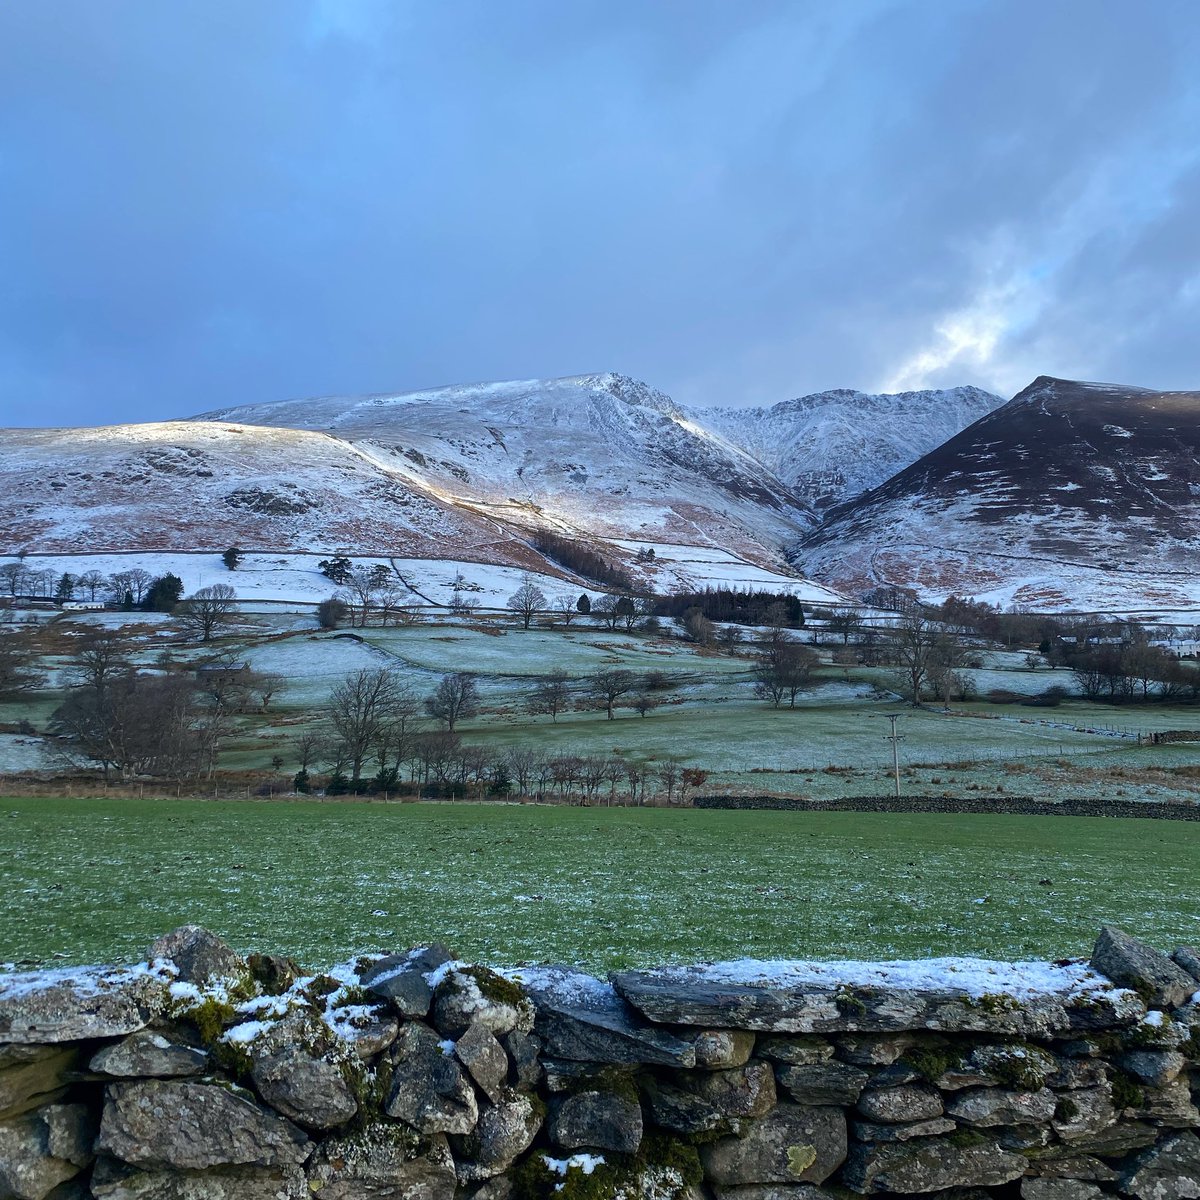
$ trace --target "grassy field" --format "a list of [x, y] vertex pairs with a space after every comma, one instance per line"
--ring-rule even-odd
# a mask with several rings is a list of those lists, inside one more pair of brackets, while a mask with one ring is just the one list
[[[669, 758], [709, 771], [708, 787], [747, 792], [770, 791], [822, 799], [878, 793], [890, 789], [890, 746], [884, 741], [888, 714], [900, 713], [905, 788], [911, 793], [1014, 795], [1054, 799], [1098, 797], [1200, 800], [1200, 744], [1154, 747], [1105, 733], [1107, 725], [1143, 731], [1200, 727], [1200, 707], [1180, 705], [1103, 706], [1073, 696], [1057, 708], [1025, 708], [987, 698], [992, 688], [1023, 695], [1053, 685], [1074, 686], [1070, 671], [1027, 668], [1024, 651], [981, 651], [982, 668], [971, 672], [979, 700], [954, 704], [952, 713], [914, 709], [886, 691], [891, 673], [881, 668], [835, 666], [826, 659], [795, 709], [774, 710], [752, 693], [752, 657], [705, 651], [676, 637], [625, 633], [578, 621], [568, 629], [516, 628], [510, 616], [320, 634], [307, 616], [257, 614], [209, 647], [183, 644], [169, 621], [137, 620], [137, 661], [153, 665], [165, 649], [178, 666], [218, 651], [288, 678], [269, 713], [240, 715], [221, 752], [220, 767], [227, 771], [269, 773], [273, 757], [283, 760], [270, 785], [283, 787], [297, 770], [296, 739], [307, 729], [319, 729], [330, 692], [348, 671], [386, 665], [397, 669], [419, 696], [430, 693], [443, 671], [464, 670], [476, 673], [484, 709], [458, 728], [466, 741], [498, 749], [530, 744], [548, 753], [610, 756], [653, 762]], [[0, 704], [0, 774], [64, 766], [55, 741], [38, 739], [63, 693], [49, 690]], [[586, 675], [609, 666], [661, 675], [673, 685], [654, 691], [664, 704], [644, 719], [626, 707], [610, 722], [586, 695]], [[526, 711], [533, 678], [560, 667], [573, 679], [575, 707], [554, 722]], [[68, 682], [67, 665], [81, 624], [62, 619], [42, 630], [44, 664], [59, 687]]]
[[727, 957], [915, 957], [944, 954], [1049, 958], [1086, 954], [1101, 922], [1114, 922], [1162, 946], [1200, 939], [1200, 824], [1080, 818], [544, 808], [529, 806], [0, 799], [0, 961], [23, 964], [135, 959], [155, 935], [186, 921], [205, 923], [243, 949], [283, 950], [316, 967], [361, 950], [399, 947], [437, 937], [463, 954], [500, 962], [555, 960], [602, 968]]

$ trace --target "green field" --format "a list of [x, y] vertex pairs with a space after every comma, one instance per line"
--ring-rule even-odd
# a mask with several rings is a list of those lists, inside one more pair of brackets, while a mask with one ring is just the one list
[[209, 925], [241, 949], [283, 950], [316, 967], [362, 950], [395, 948], [438, 937], [464, 955], [499, 962], [563, 960], [599, 970], [625, 965], [737, 957], [920, 957], [945, 954], [1049, 958], [1086, 954], [1101, 922], [1113, 922], [1164, 947], [1200, 939], [1200, 824], [1092, 818], [549, 808], [507, 805], [0, 799], [0, 962], [27, 964], [136, 959], [156, 934], [189, 920]]

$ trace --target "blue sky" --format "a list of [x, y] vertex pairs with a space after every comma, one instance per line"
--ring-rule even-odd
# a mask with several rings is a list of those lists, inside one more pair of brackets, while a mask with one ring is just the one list
[[885, 0], [646, 0], [389, 0], [18, 0], [0, 7], [0, 424], [41, 425], [164, 419], [240, 402], [613, 370], [638, 376], [690, 404], [760, 404], [836, 386], [881, 390], [973, 383], [1010, 395], [1040, 373], [1180, 388], [1200, 385], [1200, 3], [1180, 1]]

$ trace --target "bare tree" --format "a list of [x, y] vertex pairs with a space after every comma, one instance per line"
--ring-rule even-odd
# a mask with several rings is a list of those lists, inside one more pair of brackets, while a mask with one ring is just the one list
[[672, 803], [675, 792], [679, 784], [682, 767], [678, 760], [668, 758], [660, 764], [657, 773], [658, 780], [666, 791], [668, 804]]
[[457, 723], [472, 716], [478, 711], [479, 703], [478, 689], [474, 676], [464, 672], [454, 672], [444, 676], [431, 696], [426, 699], [425, 706], [429, 715], [445, 724], [449, 732], [453, 732]]
[[727, 624], [720, 629], [717, 638], [718, 642], [725, 651], [731, 654], [735, 653], [742, 640], [742, 631], [734, 624]]
[[614, 719], [614, 706], [621, 697], [634, 690], [638, 681], [637, 677], [633, 672], [622, 669], [605, 668], [598, 671], [589, 676], [587, 682], [591, 694], [605, 707], [608, 719]]
[[849, 608], [836, 608], [829, 614], [826, 624], [831, 633], [842, 635], [843, 645], [847, 645], [852, 634], [856, 634], [862, 627], [863, 623], [861, 615]]
[[76, 643], [71, 659], [69, 678], [74, 685], [89, 688], [102, 695], [113, 679], [132, 670], [131, 643], [120, 631], [90, 627], [85, 630]]
[[920, 703], [923, 691], [928, 679], [937, 631], [931, 623], [918, 613], [914, 612], [906, 616], [895, 629], [891, 637], [892, 648], [898, 668], [897, 677], [898, 689], [914, 706]]
[[560, 594], [553, 599], [553, 609], [565, 626], [569, 626], [572, 620], [580, 614], [576, 599], [570, 595]]
[[186, 630], [204, 642], [210, 641], [217, 631], [232, 620], [235, 609], [235, 593], [233, 588], [226, 584], [218, 584], [198, 589], [192, 596], [178, 605], [175, 612]]
[[363, 764], [368, 754], [396, 718], [397, 706], [409, 694], [399, 671], [386, 668], [362, 669], [347, 675], [331, 694], [329, 706], [329, 718], [338, 742], [344, 752], [344, 762], [351, 767], [351, 778], [356, 783], [361, 777]]
[[407, 624], [414, 620], [414, 615], [410, 607], [406, 602], [407, 590], [396, 586], [390, 585], [380, 590], [377, 601], [381, 624], [385, 626], [390, 623], [394, 625]]
[[77, 577], [76, 584], [82, 591], [86, 592], [88, 600], [94, 602], [98, 591], [104, 586], [105, 577], [99, 570], [89, 569]]
[[634, 698], [632, 706], [639, 714], [643, 718], [662, 704], [662, 699], [648, 693], [640, 693]]
[[762, 643], [754, 673], [756, 694], [778, 708], [786, 701], [794, 709], [797, 695], [809, 685], [818, 657], [814, 651], [782, 634], [775, 636], [768, 634]]
[[715, 643], [717, 635], [715, 624], [698, 609], [693, 609], [684, 615], [684, 627], [689, 637], [702, 646], [708, 647]]
[[393, 573], [384, 564], [375, 564], [369, 568], [355, 566], [345, 578], [345, 589], [340, 595], [350, 611], [353, 624], [357, 613], [357, 624], [364, 627], [368, 624], [370, 614], [384, 591], [390, 591], [394, 584]]
[[135, 604], [141, 604], [154, 580], [154, 576], [148, 571], [139, 567], [133, 567], [122, 573], [126, 576], [129, 589], [132, 593]]
[[245, 673], [246, 678], [241, 681], [247, 700], [255, 705], [259, 713], [266, 713], [273, 699], [288, 686], [287, 676], [274, 672], [253, 670]]
[[535, 583], [532, 576], [527, 573], [521, 576], [521, 582], [518, 588], [506, 602], [507, 607], [520, 617], [524, 629], [528, 629], [535, 615], [547, 607], [547, 596]]
[[591, 615], [611, 630], [615, 630], [621, 620], [621, 614], [617, 611], [618, 597], [611, 594], [604, 594], [591, 603], [590, 610]]
[[47, 678], [37, 667], [34, 647], [28, 634], [21, 632], [0, 632], [0, 697], [13, 696], [39, 688], [45, 684]]
[[558, 714], [566, 708], [570, 698], [570, 688], [566, 671], [556, 670], [537, 679], [527, 703], [527, 710], [536, 715], [548, 714], [552, 716], [552, 721], [556, 723]]
[[905, 616], [892, 634], [892, 647], [898, 668], [896, 679], [899, 691], [914, 705], [919, 705], [927, 687], [933, 687], [940, 696], [950, 681], [950, 674], [962, 664], [964, 654], [961, 644], [919, 613], [914, 612]]
[[536, 779], [542, 756], [531, 746], [518, 746], [509, 750], [505, 757], [506, 766], [517, 787], [518, 795], [526, 796], [531, 794], [532, 786]]
[[320, 757], [327, 740], [327, 734], [323, 731], [310, 729], [301, 734], [293, 743], [295, 758], [302, 772], [306, 773], [310, 765]]
[[126, 673], [114, 678], [101, 694], [90, 687], [76, 688], [53, 714], [50, 727], [64, 742], [59, 749], [69, 757], [100, 764], [106, 777], [113, 768], [123, 777], [140, 774], [157, 775], [181, 779], [200, 773], [204, 763], [215, 760], [215, 736], [210, 720], [198, 706], [196, 690], [185, 677]]
[[14, 598], [21, 594], [28, 585], [29, 570], [21, 561], [0, 564], [0, 586], [10, 597]]

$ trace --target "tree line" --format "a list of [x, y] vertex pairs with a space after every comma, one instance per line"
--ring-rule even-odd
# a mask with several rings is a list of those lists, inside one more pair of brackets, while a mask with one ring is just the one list
[[[631, 760], [615, 755], [547, 754], [531, 746], [497, 748], [464, 742], [455, 725], [477, 712], [478, 696], [472, 677], [461, 672], [445, 675], [431, 693], [421, 696], [397, 669], [387, 667], [364, 669], [348, 674], [331, 692], [325, 724], [304, 734], [295, 745], [300, 770], [293, 781], [298, 791], [310, 790], [316, 782], [309, 768], [320, 765], [326, 768], [325, 792], [399, 792], [406, 788], [428, 796], [552, 796], [584, 803], [641, 803], [661, 791], [669, 801], [703, 782], [705, 774], [674, 759], [663, 761]], [[424, 714], [442, 726], [434, 731], [420, 723]]]

